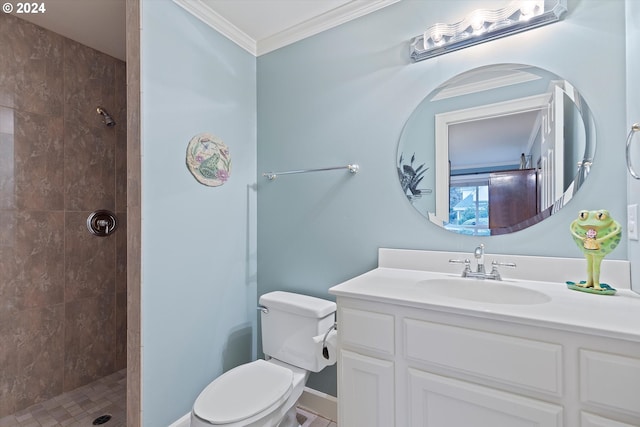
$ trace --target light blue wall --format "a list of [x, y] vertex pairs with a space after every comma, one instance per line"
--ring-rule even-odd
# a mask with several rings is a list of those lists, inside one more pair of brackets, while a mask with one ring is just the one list
[[[256, 58], [193, 17], [169, 0], [143, 0], [141, 43], [143, 209], [142, 214], [142, 277], [143, 413], [144, 427], [167, 426], [189, 411], [196, 397], [205, 385], [225, 370], [254, 358], [257, 352], [254, 345], [256, 286], [256, 201], [254, 185], [256, 178]], [[186, 147], [192, 136], [207, 131], [221, 138], [229, 147], [233, 165], [229, 182], [217, 188], [203, 186], [195, 180], [185, 166]]]
[[[327, 288], [376, 266], [378, 247], [470, 251], [479, 243], [485, 243], [488, 252], [516, 254], [581, 257], [566, 228], [580, 209], [608, 208], [616, 219], [626, 222], [626, 179], [624, 162], [625, 120], [625, 34], [624, 1], [569, 0], [570, 11], [565, 21], [414, 64], [408, 62], [408, 41], [436, 21], [453, 22], [479, 6], [477, 1], [417, 1], [405, 0], [374, 13], [258, 58], [257, 67], [258, 107], [258, 172], [331, 166], [359, 162], [362, 171], [354, 177], [343, 171], [279, 177], [274, 183], [258, 178], [258, 294], [277, 289], [292, 290], [328, 298]], [[508, 62], [537, 65], [567, 79], [580, 90], [594, 114], [597, 130], [596, 157], [592, 172], [580, 193], [558, 214], [537, 225], [511, 235], [482, 238], [451, 234], [429, 223], [409, 205], [398, 184], [395, 164], [397, 143], [405, 121], [424, 97], [442, 82], [463, 71], [483, 65]], [[311, 377], [310, 386], [335, 395], [335, 368]], [[610, 258], [627, 259], [626, 242]]]
[[[638, 53], [640, 49], [640, 2], [633, 0], [626, 0], [627, 14], [627, 76], [626, 80], [627, 86], [627, 114], [626, 129], [628, 133], [632, 123], [640, 123], [640, 57]], [[628, 256], [632, 263], [632, 277], [633, 289], [640, 294], [640, 241], [629, 241]], [[640, 180], [633, 179], [629, 173], [628, 178], [628, 196], [629, 204], [640, 204]], [[640, 174], [640, 132], [636, 132], [632, 144], [632, 161], [636, 172]]]

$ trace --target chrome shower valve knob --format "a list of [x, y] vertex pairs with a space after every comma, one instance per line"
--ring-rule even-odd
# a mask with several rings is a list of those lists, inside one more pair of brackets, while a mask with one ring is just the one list
[[118, 223], [116, 215], [112, 212], [107, 210], [97, 210], [90, 214], [87, 219], [87, 228], [91, 234], [102, 237], [109, 236], [117, 229]]

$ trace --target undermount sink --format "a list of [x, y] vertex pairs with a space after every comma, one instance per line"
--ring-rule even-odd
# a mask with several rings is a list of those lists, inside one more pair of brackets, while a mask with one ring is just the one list
[[507, 283], [488, 280], [483, 280], [471, 278], [435, 278], [421, 281], [417, 283], [420, 288], [427, 291], [431, 294], [452, 298], [475, 301], [486, 303], [503, 304], [515, 304], [526, 305], [543, 304], [552, 300], [549, 296], [541, 292]]

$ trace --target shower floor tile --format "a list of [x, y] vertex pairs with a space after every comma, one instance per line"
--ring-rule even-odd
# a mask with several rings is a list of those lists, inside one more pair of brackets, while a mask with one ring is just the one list
[[124, 427], [126, 423], [126, 370], [124, 369], [115, 373], [89, 384], [46, 401], [38, 403], [11, 415], [0, 418], [0, 427], [92, 427], [99, 424], [93, 424], [94, 420], [103, 415], [110, 415], [111, 419], [102, 425], [106, 427]]
[[[106, 427], [126, 427], [126, 368], [115, 373], [84, 386], [51, 399], [31, 406], [14, 414], [0, 418], [0, 427], [92, 427], [99, 425]], [[302, 427], [337, 427], [336, 423], [304, 410], [298, 408], [298, 421]], [[97, 419], [105, 415], [111, 416], [110, 420], [101, 424], [93, 424]]]

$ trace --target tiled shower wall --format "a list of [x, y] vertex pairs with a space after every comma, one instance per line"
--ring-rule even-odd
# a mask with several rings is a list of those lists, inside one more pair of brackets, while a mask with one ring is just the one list
[[[0, 417], [78, 387], [126, 366], [126, 70], [123, 62], [8, 14], [0, 14]], [[86, 228], [86, 217], [97, 208], [116, 211], [120, 227], [110, 237], [95, 237]], [[102, 106], [116, 119], [116, 127], [106, 127], [96, 112], [96, 106]]]

